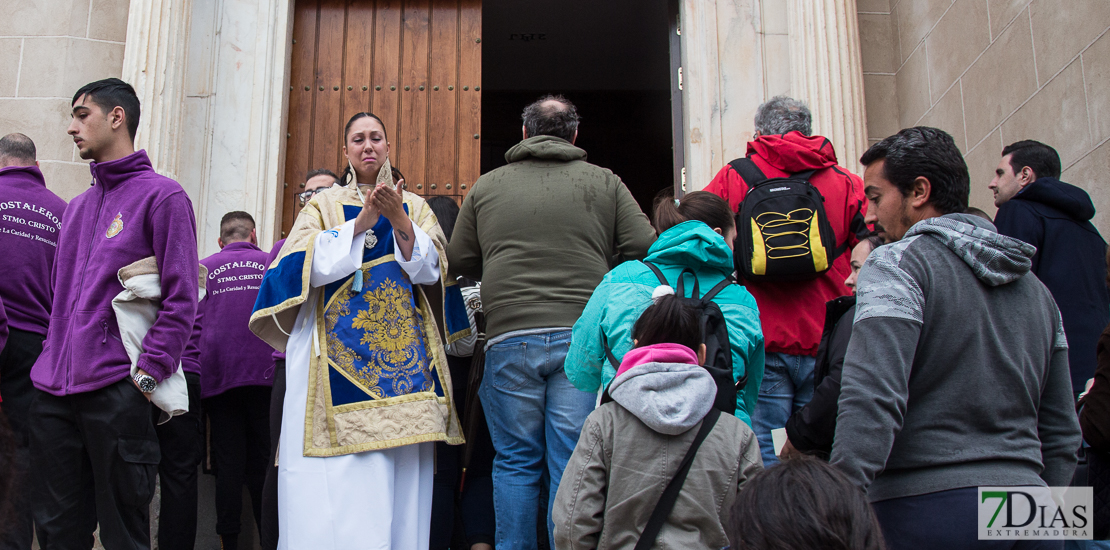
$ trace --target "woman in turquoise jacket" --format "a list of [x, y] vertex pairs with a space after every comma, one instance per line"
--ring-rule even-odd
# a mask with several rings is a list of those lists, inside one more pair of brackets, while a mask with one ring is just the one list
[[[599, 393], [614, 377], [615, 369], [606, 358], [602, 337], [604, 335], [618, 363], [633, 346], [631, 331], [633, 324], [652, 302], [652, 293], [661, 282], [643, 262], [625, 262], [608, 273], [596, 289], [573, 329], [571, 347], [563, 368], [567, 377], [580, 390]], [[660, 234], [645, 259], [659, 268], [672, 287], [677, 285], [677, 277], [685, 268], [693, 271], [703, 292], [707, 291], [732, 273], [734, 268], [731, 246], [736, 234], [732, 214], [724, 200], [708, 192], [692, 192], [679, 201], [667, 197], [656, 201], [652, 223]], [[742, 285], [728, 285], [713, 299], [726, 318], [733, 359], [734, 381], [747, 374], [747, 383], [737, 394], [735, 415], [750, 425], [750, 413], [754, 409], [764, 370], [764, 342], [755, 300]], [[685, 286], [689, 289], [693, 285], [687, 280]]]

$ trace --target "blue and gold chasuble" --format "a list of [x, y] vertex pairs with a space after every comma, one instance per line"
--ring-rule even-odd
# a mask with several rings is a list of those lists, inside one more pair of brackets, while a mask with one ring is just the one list
[[317, 293], [313, 342], [310, 358], [304, 446], [304, 456], [335, 456], [429, 441], [463, 442], [454, 405], [442, 334], [446, 334], [447, 344], [470, 333], [470, 327], [458, 285], [447, 282], [446, 239], [427, 203], [419, 196], [404, 192], [404, 207], [413, 223], [430, 236], [440, 256], [440, 284], [445, 331], [440, 332], [432, 308], [442, 304], [431, 304], [422, 286], [413, 284], [395, 258], [393, 228], [383, 215], [372, 230], [378, 241], [371, 249], [364, 248], [360, 271], [316, 289], [309, 285], [315, 237], [326, 229], [331, 230], [356, 217], [363, 206], [354, 188], [336, 186], [314, 196], [300, 213], [288, 239], [264, 277], [249, 327], [278, 350], [284, 350], [288, 332], [309, 292]]

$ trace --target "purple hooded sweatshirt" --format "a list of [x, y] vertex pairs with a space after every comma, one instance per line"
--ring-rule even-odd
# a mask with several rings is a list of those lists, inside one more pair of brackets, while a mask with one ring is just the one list
[[16, 252], [0, 255], [0, 295], [5, 303], [10, 328], [46, 336], [53, 298], [50, 282], [58, 237], [67, 203], [47, 189], [42, 173], [37, 166], [14, 167], [0, 168], [0, 250]]
[[200, 261], [208, 270], [206, 297], [201, 301], [192, 340], [199, 351], [199, 362], [201, 370], [201, 398], [213, 397], [235, 387], [251, 385], [271, 386], [273, 382], [272, 348], [249, 330], [248, 324], [258, 293], [269, 255], [249, 242], [229, 243], [219, 252]]
[[[272, 248], [267, 261], [267, 269], [276, 260], [283, 245], [286, 240], [283, 238], [275, 243]], [[280, 360], [284, 361], [286, 359], [286, 355], [284, 352], [273, 350], [272, 355], [272, 359], [274, 363], [274, 367], [276, 368], [276, 362]]]
[[179, 183], [155, 173], [144, 150], [114, 161], [90, 164], [93, 186], [70, 202], [60, 233], [53, 277], [54, 302], [50, 325], [42, 353], [32, 369], [31, 378], [36, 388], [58, 396], [93, 391], [129, 377], [131, 362], [121, 341], [111, 300], [123, 290], [117, 270], [152, 255], [156, 257], [160, 275], [162, 298], [161, 309], [143, 341], [138, 366], [160, 382], [176, 370], [190, 334], [197, 307], [198, 271], [195, 221], [191, 202]]

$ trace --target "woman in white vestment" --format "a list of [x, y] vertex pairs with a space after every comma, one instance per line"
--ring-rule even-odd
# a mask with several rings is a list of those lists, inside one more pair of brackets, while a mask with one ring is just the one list
[[358, 113], [346, 124], [344, 151], [349, 165], [337, 185], [314, 196], [300, 213], [285, 244], [266, 275], [250, 322], [253, 332], [287, 354], [287, 389], [278, 451], [279, 549], [427, 549], [429, 536], [435, 441], [462, 443], [443, 345], [468, 334], [469, 326], [458, 290], [442, 283], [446, 278], [445, 236], [422, 198], [395, 187], [390, 175], [389, 146], [383, 123], [371, 113]]

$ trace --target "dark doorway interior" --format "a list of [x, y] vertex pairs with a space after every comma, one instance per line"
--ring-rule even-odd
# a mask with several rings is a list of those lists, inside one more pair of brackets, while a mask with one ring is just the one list
[[525, 105], [548, 93], [562, 94], [575, 104], [582, 119], [576, 144], [587, 152], [589, 162], [610, 169], [625, 182], [645, 212], [650, 213], [651, 200], [661, 189], [673, 187], [672, 131], [667, 3], [663, 0], [483, 0], [482, 174], [505, 164], [504, 153], [521, 140], [521, 111]]

